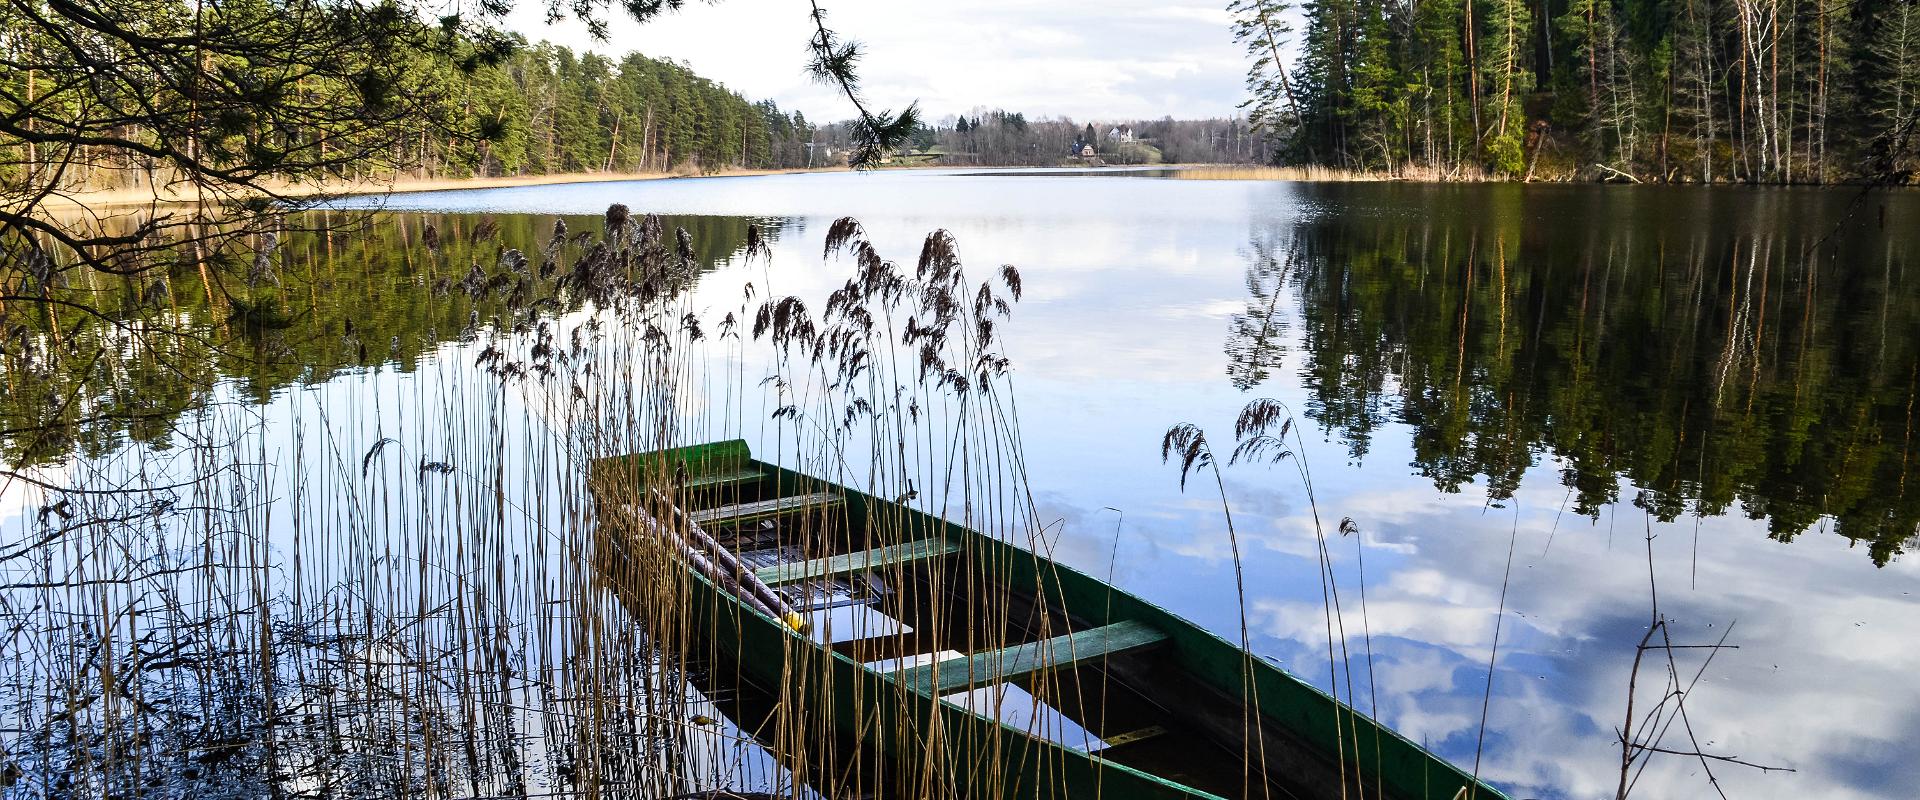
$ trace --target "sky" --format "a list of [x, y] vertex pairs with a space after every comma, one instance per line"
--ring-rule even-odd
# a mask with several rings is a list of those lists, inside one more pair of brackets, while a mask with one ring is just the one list
[[[917, 99], [930, 120], [970, 113], [981, 107], [1023, 112], [1031, 118], [1066, 116], [1079, 121], [1232, 116], [1243, 95], [1244, 60], [1230, 33], [1224, 0], [1112, 0], [1099, 4], [1002, 0], [969, 0], [957, 3], [915, 3], [879, 0], [822, 0], [835, 31], [865, 44], [862, 90], [877, 108], [898, 109]], [[831, 88], [812, 82], [805, 73], [810, 23], [805, 0], [720, 0], [712, 4], [698, 2], [642, 26], [611, 12], [610, 40], [595, 44], [575, 20], [548, 26], [541, 0], [520, 0], [505, 26], [528, 37], [617, 56], [630, 51], [687, 62], [700, 75], [719, 81], [751, 100], [770, 99], [815, 121], [851, 118], [852, 107]]]

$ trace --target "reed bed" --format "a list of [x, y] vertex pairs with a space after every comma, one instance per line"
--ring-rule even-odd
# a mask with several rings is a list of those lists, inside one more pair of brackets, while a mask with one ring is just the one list
[[[736, 437], [757, 441], [756, 455], [920, 508], [996, 537], [1042, 550], [996, 329], [1020, 294], [1019, 273], [1009, 266], [976, 283], [966, 274], [951, 236], [935, 231], [911, 268], [883, 259], [854, 220], [834, 224], [825, 251], [853, 275], [814, 315], [802, 298], [761, 294], [771, 278], [741, 285], [737, 307], [703, 318], [691, 291], [702, 270], [691, 235], [613, 206], [596, 231], [569, 231], [561, 220], [540, 248], [508, 249], [486, 222], [463, 231], [420, 229], [406, 256], [436, 293], [477, 301], [461, 339], [398, 377], [376, 366], [293, 391], [258, 407], [242, 382], [225, 383], [176, 425], [164, 446], [129, 445], [8, 478], [22, 512], [0, 534], [0, 794], [27, 797], [535, 797], [548, 796], [681, 797], [724, 790], [792, 797], [940, 796], [1005, 789], [997, 738], [957, 744], [900, 712], [907, 695], [858, 698], [858, 708], [878, 709], [850, 740], [830, 703], [817, 650], [789, 648], [780, 685], [750, 688], [690, 621], [698, 581], [661, 537], [636, 536], [610, 508], [673, 519], [672, 476], [644, 470], [613, 482], [590, 466], [603, 458]], [[961, 592], [981, 601], [933, 614], [989, 620], [970, 648], [997, 648], [1022, 614], [987, 592]], [[735, 257], [764, 265], [771, 230], [755, 229]], [[328, 236], [308, 267], [316, 275], [352, 244]], [[1008, 580], [1010, 564], [966, 573], [967, 581]], [[348, 325], [341, 348], [365, 361], [369, 348]], [[924, 753], [920, 759], [876, 759], [879, 750]], [[248, 246], [271, 253], [278, 242], [256, 238]], [[500, 304], [483, 319], [479, 299]]]
[[1317, 165], [1287, 166], [1203, 166], [1170, 170], [1169, 176], [1185, 180], [1256, 180], [1310, 182], [1368, 182], [1391, 181], [1434, 182], [1486, 182], [1496, 178], [1474, 167], [1443, 168], [1410, 163], [1387, 170], [1368, 169], [1363, 170]]

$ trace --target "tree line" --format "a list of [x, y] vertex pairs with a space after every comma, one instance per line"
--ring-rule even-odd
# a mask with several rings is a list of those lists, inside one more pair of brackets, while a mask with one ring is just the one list
[[[630, 53], [618, 59], [543, 42], [531, 44], [509, 35], [494, 60], [467, 64], [397, 50], [391, 57], [410, 63], [411, 109], [379, 121], [387, 131], [376, 147], [357, 147], [343, 139], [321, 167], [332, 179], [428, 178], [536, 175], [575, 172], [713, 171], [730, 168], [804, 167], [813, 127], [801, 113], [787, 114], [771, 101], [754, 102], [676, 62]], [[60, 190], [115, 188], [167, 182], [174, 165], [139, 148], [107, 148], [64, 155], [37, 150], [33, 139], [0, 137], [0, 183], [17, 184], [57, 166], [62, 173], [53, 183]], [[200, 152], [222, 147], [268, 150], [267, 135], [247, 128], [271, 121], [271, 110], [258, 114], [233, 109], [230, 121], [240, 142], [204, 142]], [[42, 95], [53, 83], [40, 68], [4, 74], [22, 99]], [[81, 114], [104, 103], [84, 91], [69, 91], [55, 101], [69, 108], [64, 112], [42, 107], [41, 115]], [[116, 133], [135, 142], [166, 133], [133, 122]]]
[[521, 43], [502, 64], [473, 72], [450, 100], [449, 115], [473, 115], [472, 126], [493, 131], [494, 135], [470, 145], [443, 146], [422, 134], [415, 164], [423, 175], [513, 175], [608, 171], [632, 172], [677, 170], [711, 171], [728, 168], [781, 168], [805, 166], [813, 127], [799, 111], [789, 115], [770, 100], [754, 102], [676, 62], [630, 53], [617, 60], [591, 52], [577, 54], [565, 47], [544, 42], [529, 47]]
[[1509, 178], [1585, 177], [1640, 181], [1815, 183], [1854, 179], [1907, 180], [1920, 165], [1920, 4], [1910, 0], [1302, 0], [1297, 16], [1305, 20], [1296, 42], [1288, 0], [1239, 0], [1231, 5], [1236, 38], [1248, 49], [1249, 117], [1273, 139], [1280, 159], [1438, 178], [1485, 174]]
[[[1077, 122], [1068, 117], [1030, 119], [1026, 113], [976, 107], [973, 111], [918, 125], [893, 158], [961, 166], [1050, 166], [1094, 163], [1123, 164], [1265, 163], [1273, 158], [1272, 144], [1243, 118], [1124, 120]], [[822, 127], [818, 142], [838, 153], [853, 140], [845, 123]]]

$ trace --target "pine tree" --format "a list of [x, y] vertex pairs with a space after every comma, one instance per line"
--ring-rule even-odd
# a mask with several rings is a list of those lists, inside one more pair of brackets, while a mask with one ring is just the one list
[[1461, 90], [1468, 81], [1460, 21], [1463, 14], [1464, 0], [1425, 0], [1414, 8], [1408, 52], [1410, 63], [1418, 66], [1407, 76], [1419, 120], [1417, 140], [1422, 159], [1428, 168], [1436, 172], [1447, 172], [1462, 161], [1462, 144], [1472, 141], [1471, 118]]
[[1284, 0], [1235, 0], [1227, 8], [1233, 19], [1232, 28], [1235, 41], [1243, 46], [1251, 62], [1247, 70], [1246, 87], [1250, 98], [1240, 105], [1246, 111], [1249, 124], [1276, 144], [1291, 135], [1301, 120], [1300, 107], [1282, 57], [1282, 49], [1287, 46], [1291, 27], [1286, 17], [1292, 5]]
[[1351, 0], [1313, 0], [1303, 7], [1307, 22], [1299, 59], [1294, 72], [1296, 90], [1302, 112], [1296, 122], [1299, 133], [1291, 138], [1295, 157], [1348, 166], [1351, 158], [1345, 147], [1345, 125], [1349, 102], [1346, 69], [1346, 48], [1345, 19]]
[[1486, 164], [1495, 172], [1516, 178], [1524, 172], [1526, 119], [1524, 104], [1533, 87], [1533, 71], [1528, 67], [1526, 35], [1531, 26], [1531, 12], [1524, 0], [1491, 0], [1488, 5], [1486, 47], [1484, 51], [1482, 81], [1489, 89], [1482, 118]]
[[1401, 92], [1404, 82], [1394, 61], [1384, 3], [1377, 0], [1362, 0], [1357, 38], [1351, 63], [1353, 105], [1350, 114], [1353, 129], [1360, 138], [1354, 156], [1355, 162], [1392, 172], [1399, 160], [1396, 148], [1404, 118], [1405, 107]]
[[1622, 40], [1623, 35], [1615, 14], [1614, 0], [1573, 0], [1558, 22], [1563, 35], [1573, 42], [1572, 54], [1580, 76], [1576, 93], [1584, 106], [1585, 139], [1592, 159], [1627, 172], [1632, 172], [1640, 136], [1640, 112], [1629, 48]]

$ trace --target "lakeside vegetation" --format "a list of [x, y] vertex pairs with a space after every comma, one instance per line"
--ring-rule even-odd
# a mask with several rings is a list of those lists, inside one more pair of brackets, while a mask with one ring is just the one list
[[[488, 57], [465, 68], [416, 53], [397, 54], [413, 62], [416, 109], [390, 122], [395, 129], [383, 146], [327, 165], [325, 176], [340, 181], [518, 176], [597, 172], [714, 172], [730, 168], [771, 169], [806, 166], [813, 125], [797, 112], [789, 115], [771, 101], [753, 102], [681, 64], [630, 53], [616, 60], [591, 52], [577, 53], [566, 47], [507, 36]], [[58, 191], [154, 186], [170, 183], [173, 166], [136, 147], [77, 154], [55, 184]], [[0, 81], [39, 105], [38, 114], [48, 117], [83, 115], [103, 100], [73, 86], [63, 91], [36, 70], [0, 70]], [[21, 137], [0, 138], [0, 184], [17, 185], [48, 166], [53, 154]], [[207, 146], [266, 147], [261, 131], [235, 119], [234, 140]], [[136, 127], [125, 135], [144, 138]]]
[[[719, 309], [692, 294], [716, 258], [768, 258], [773, 232], [752, 221], [640, 217], [615, 204], [601, 217], [399, 217], [374, 228], [318, 224], [257, 240], [289, 258], [256, 273], [247, 302], [187, 279], [125, 307], [132, 318], [87, 337], [31, 329], [24, 379], [65, 370], [80, 378], [58, 388], [84, 405], [117, 391], [152, 395], [144, 373], [211, 361], [206, 381], [175, 380], [176, 394], [207, 402], [156, 412], [129, 448], [107, 422], [50, 470], [4, 471], [22, 504], [0, 536], [0, 621], [12, 657], [0, 660], [0, 790], [46, 796], [527, 797], [555, 794], [657, 798], [726, 795], [725, 788], [774, 796], [869, 796], [876, 792], [940, 796], [977, 747], [994, 753], [1027, 741], [1027, 733], [994, 725], [963, 750], [916, 726], [910, 693], [867, 696], [858, 710], [892, 719], [860, 742], [836, 734], [836, 705], [795, 701], [792, 686], [818, 692], [827, 649], [786, 653], [777, 697], [760, 698], [696, 619], [697, 577], [664, 539], [622, 526], [614, 507], [679, 521], [646, 486], [597, 483], [585, 465], [612, 456], [763, 432], [785, 462], [931, 511], [966, 507], [969, 528], [1032, 548], [1039, 523], [1014, 491], [1025, 487], [1006, 372], [993, 332], [1019, 298], [1019, 272], [1002, 265], [975, 291], [946, 232], [930, 234], [918, 270], [882, 258], [854, 220], [836, 221], [826, 240], [852, 277], [819, 314], [798, 298], [729, 288]], [[935, 619], [1010, 619], [1009, 600], [989, 594], [933, 604]], [[876, 737], [928, 736], [924, 757], [871, 768]], [[795, 546], [842, 533], [817, 516], [782, 520]], [[991, 764], [970, 774], [971, 785], [994, 794], [1021, 774]], [[895, 570], [874, 593], [917, 597]], [[203, 332], [219, 346], [189, 353], [168, 349]], [[984, 631], [970, 645], [991, 650], [1014, 632]], [[773, 415], [747, 397], [756, 385], [781, 406]], [[836, 589], [807, 584], [789, 596], [797, 603]], [[682, 505], [697, 491], [652, 480]], [[220, 314], [221, 299], [251, 313], [244, 323]], [[90, 289], [111, 294], [129, 287], [107, 276]], [[260, 319], [276, 297], [289, 318]]]
[[[678, 65], [635, 56], [616, 61], [534, 46], [500, 29], [515, 3], [491, 0], [471, 9], [452, 9], [406, 0], [265, 0], [193, 5], [112, 0], [33, 1], [0, 7], [0, 268], [10, 301], [33, 303], [53, 279], [79, 267], [125, 276], [149, 273], [191, 248], [197, 261], [272, 228], [288, 209], [310, 205], [365, 179], [498, 172], [712, 168], [793, 160], [792, 132], [808, 126], [767, 103], [757, 106]], [[919, 122], [915, 107], [894, 112], [865, 103], [853, 68], [862, 51], [832, 29], [817, 6], [805, 21], [811, 76], [838, 90], [855, 112], [849, 165], [861, 166], [898, 147]], [[192, 206], [94, 214], [54, 214], [50, 208], [80, 192], [121, 187], [148, 190], [155, 202], [186, 197]], [[577, 19], [604, 42], [607, 3], [549, 5], [548, 20]], [[679, 6], [678, 2], [621, 4], [618, 12], [644, 24]]]
[[1239, 0], [1231, 5], [1236, 35], [1251, 59], [1249, 114], [1274, 138], [1282, 161], [1447, 179], [1484, 174], [1503, 179], [1585, 179], [1683, 182], [1820, 183], [1849, 180], [1908, 181], [1920, 163], [1920, 7], [1909, 0], [1446, 0], [1415, 3], [1335, 0]]
[[434, 141], [422, 133], [412, 162], [419, 177], [530, 175], [589, 172], [714, 171], [729, 168], [763, 169], [807, 166], [813, 127], [800, 112], [786, 113], [770, 100], [753, 102], [681, 64], [629, 52], [618, 60], [545, 42], [530, 45], [516, 40], [511, 55], [497, 66], [483, 67], [465, 78], [446, 115], [470, 119], [472, 125], [495, 135], [476, 143]]

